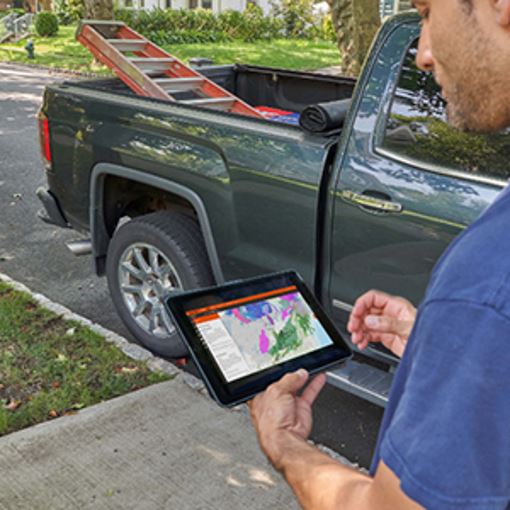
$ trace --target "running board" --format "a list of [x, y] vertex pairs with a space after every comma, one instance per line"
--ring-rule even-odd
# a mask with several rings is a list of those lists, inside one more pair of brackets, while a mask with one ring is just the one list
[[393, 374], [379, 369], [370, 365], [357, 362], [358, 361], [349, 360], [338, 369], [331, 371], [327, 373], [328, 383], [338, 388], [348, 392], [382, 407], [387, 405], [389, 393], [393, 378]]

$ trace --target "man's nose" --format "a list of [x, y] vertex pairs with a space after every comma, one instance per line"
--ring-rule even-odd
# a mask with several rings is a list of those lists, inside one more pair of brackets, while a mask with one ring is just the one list
[[418, 67], [422, 70], [427, 71], [434, 71], [434, 61], [432, 51], [430, 45], [429, 31], [428, 26], [424, 25], [422, 28], [418, 47], [418, 51], [416, 59], [416, 63]]

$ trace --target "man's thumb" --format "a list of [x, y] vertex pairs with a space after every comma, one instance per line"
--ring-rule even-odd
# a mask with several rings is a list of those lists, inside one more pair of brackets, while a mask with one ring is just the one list
[[294, 393], [300, 390], [304, 385], [308, 379], [308, 373], [305, 369], [301, 369], [295, 372], [286, 374], [277, 384], [281, 390], [285, 392]]

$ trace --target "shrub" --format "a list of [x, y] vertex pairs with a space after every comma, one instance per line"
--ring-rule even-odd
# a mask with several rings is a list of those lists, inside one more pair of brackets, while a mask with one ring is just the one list
[[265, 16], [262, 9], [258, 6], [254, 4], [248, 4], [244, 12], [229, 10], [225, 11], [219, 15], [221, 29], [234, 39], [240, 39], [249, 42], [262, 39], [272, 39], [283, 35], [283, 25], [282, 21], [276, 18]]
[[275, 17], [280, 19], [283, 23], [286, 36], [293, 38], [304, 38], [308, 39], [320, 37], [323, 32], [321, 25], [321, 21], [314, 16], [313, 10], [314, 0], [272, 0], [272, 12]]
[[56, 15], [51, 12], [47, 11], [43, 11], [36, 16], [35, 27], [37, 34], [43, 37], [50, 37], [54, 35], [58, 32], [59, 25], [58, 20]]
[[194, 30], [176, 30], [172, 31], [160, 30], [152, 31], [146, 34], [147, 38], [156, 44], [160, 46], [175, 44], [191, 44], [200, 43], [223, 42], [230, 40], [223, 32], [206, 32]]
[[24, 8], [20, 7], [12, 7], [8, 12], [8, 14], [13, 13], [17, 14], [19, 16], [26, 14], [26, 12]]
[[158, 44], [173, 44], [207, 42], [219, 42], [237, 39], [245, 41], [253, 41], [259, 39], [270, 39], [281, 35], [283, 25], [281, 21], [264, 15], [259, 7], [250, 4], [243, 13], [229, 9], [216, 16], [212, 11], [203, 9], [184, 10], [156, 9], [149, 11], [136, 11], [123, 9], [116, 12], [116, 19], [125, 22], [134, 29]]
[[83, 18], [84, 14], [84, 0], [52, 0], [52, 5], [53, 11], [57, 16], [58, 20], [61, 25], [68, 25], [74, 22], [78, 21]]

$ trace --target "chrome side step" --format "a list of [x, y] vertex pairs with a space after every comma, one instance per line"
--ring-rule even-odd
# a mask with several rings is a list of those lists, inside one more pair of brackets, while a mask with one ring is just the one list
[[393, 378], [393, 374], [379, 369], [367, 364], [363, 364], [356, 361], [349, 360], [339, 368], [335, 370], [327, 372], [328, 383], [338, 388], [348, 392], [382, 407], [386, 406]]

